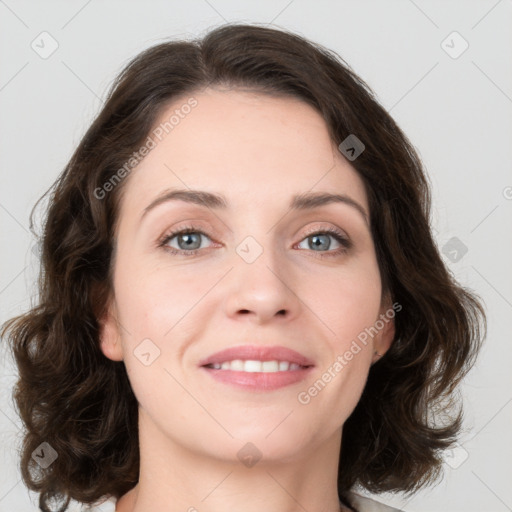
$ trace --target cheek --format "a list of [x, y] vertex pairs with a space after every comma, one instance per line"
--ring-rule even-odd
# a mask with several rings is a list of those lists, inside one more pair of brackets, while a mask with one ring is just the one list
[[305, 299], [324, 327], [325, 337], [330, 349], [326, 350], [319, 380], [317, 374], [311, 388], [305, 390], [304, 403], [310, 400], [326, 415], [331, 417], [332, 425], [342, 424], [357, 405], [366, 382], [373, 355], [371, 329], [378, 319], [381, 302], [381, 282], [377, 262], [372, 256], [366, 259], [362, 258], [336, 272], [304, 280], [305, 287], [302, 293], [306, 295], [305, 290], [309, 291], [309, 302]]
[[135, 393], [141, 404], [145, 402], [143, 395], [150, 393], [153, 397], [155, 389], [161, 389], [162, 382], [173, 381], [166, 371], [174, 373], [181, 360], [190, 340], [198, 339], [202, 331], [207, 328], [207, 315], [201, 315], [207, 302], [204, 298], [226, 271], [222, 269], [201, 274], [197, 270], [146, 265], [136, 265], [136, 261], [125, 260], [126, 265], [119, 265], [114, 284], [119, 317], [122, 327], [122, 338], [124, 362]]
[[306, 302], [316, 314], [331, 334], [330, 338], [339, 350], [344, 350], [348, 344], [367, 328], [373, 326], [378, 317], [381, 303], [381, 280], [376, 260], [372, 257], [368, 257], [355, 260], [348, 265], [332, 272], [305, 278], [305, 287], [301, 289]]
[[194, 306], [200, 297], [205, 294], [213, 281], [211, 273], [203, 276], [178, 268], [167, 268], [156, 265], [137, 265], [135, 261], [127, 260], [125, 265], [119, 265], [115, 280], [116, 300], [127, 330], [135, 333], [139, 336], [154, 336], [158, 339], [162, 339]]
[[140, 405], [148, 411], [158, 411], [172, 402], [173, 411], [187, 410], [190, 406], [182, 389], [173, 377], [175, 375], [179, 382], [183, 379], [174, 371], [183, 347], [178, 338], [183, 335], [183, 330], [193, 313], [193, 308], [205, 291], [199, 284], [194, 288], [191, 284], [191, 279], [180, 276], [173, 272], [147, 268], [143, 271], [134, 268], [119, 274], [116, 286], [116, 296], [122, 328], [122, 339], [124, 362], [132, 389]]

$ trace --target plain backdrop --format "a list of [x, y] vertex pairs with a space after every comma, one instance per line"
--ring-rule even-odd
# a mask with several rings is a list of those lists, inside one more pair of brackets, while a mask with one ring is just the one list
[[[74, 0], [37, 2], [14, 0], [0, 0], [0, 110], [1, 120], [0, 155], [0, 323], [28, 308], [34, 295], [38, 266], [28, 220], [31, 208], [57, 177], [101, 106], [108, 86], [126, 63], [143, 49], [170, 38], [192, 38], [226, 22], [259, 22], [291, 30], [336, 51], [368, 83], [420, 153], [432, 183], [434, 234], [449, 268], [462, 284], [476, 291], [485, 301], [489, 323], [488, 338], [476, 367], [466, 379], [462, 390], [465, 401], [465, 433], [456, 449], [446, 455], [444, 479], [436, 488], [421, 491], [413, 497], [382, 495], [377, 499], [412, 512], [504, 512], [512, 510], [512, 437], [510, 433], [512, 410], [511, 362], [512, 302], [512, 35], [512, 1], [401, 0], [383, 1], [274, 0], [237, 2], [233, 0], [153, 1]], [[21, 481], [17, 456], [22, 430], [10, 395], [17, 375], [2, 345], [0, 355], [0, 512], [38, 511], [35, 493], [29, 493]]]

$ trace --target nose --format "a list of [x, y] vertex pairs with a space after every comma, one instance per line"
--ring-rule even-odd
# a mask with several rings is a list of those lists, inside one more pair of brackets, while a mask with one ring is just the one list
[[235, 264], [233, 269], [229, 274], [229, 283], [225, 303], [226, 313], [230, 318], [238, 320], [242, 319], [260, 324], [278, 320], [283, 321], [289, 321], [300, 314], [301, 303], [295, 291], [292, 273], [290, 268], [285, 261], [278, 262], [276, 258], [269, 255], [269, 251], [264, 251], [255, 262], [249, 263], [240, 258]]

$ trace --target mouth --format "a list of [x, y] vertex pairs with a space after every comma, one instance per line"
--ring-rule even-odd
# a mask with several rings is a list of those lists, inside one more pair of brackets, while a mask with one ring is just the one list
[[285, 347], [239, 346], [218, 352], [201, 361], [198, 365], [212, 377], [219, 382], [252, 391], [270, 391], [299, 382], [305, 378], [315, 366], [313, 362], [304, 355]]
[[225, 361], [221, 363], [214, 363], [206, 365], [204, 367], [224, 371], [229, 370], [250, 373], [260, 372], [261, 373], [272, 373], [284, 371], [294, 371], [310, 367], [311, 366], [303, 366], [293, 362], [273, 360], [269, 361], [251, 360], [244, 360], [237, 359], [230, 361]]

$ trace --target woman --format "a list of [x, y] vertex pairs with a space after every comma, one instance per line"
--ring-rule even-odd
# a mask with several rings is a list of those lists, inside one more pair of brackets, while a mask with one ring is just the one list
[[413, 492], [440, 476], [442, 450], [452, 446], [461, 425], [461, 412], [441, 422], [432, 412], [447, 406], [459, 381], [471, 367], [485, 333], [485, 314], [479, 298], [453, 281], [439, 254], [429, 227], [430, 198], [427, 180], [414, 148], [364, 83], [332, 52], [288, 32], [250, 25], [225, 25], [194, 42], [168, 42], [146, 50], [126, 67], [114, 84], [105, 105], [54, 186], [44, 228], [39, 305], [4, 326], [20, 372], [14, 395], [26, 430], [20, 467], [26, 486], [40, 493], [40, 510], [65, 510], [71, 499], [94, 506], [106, 499], [116, 512], [245, 510], [369, 511], [393, 509], [359, 496], [355, 490]]

